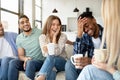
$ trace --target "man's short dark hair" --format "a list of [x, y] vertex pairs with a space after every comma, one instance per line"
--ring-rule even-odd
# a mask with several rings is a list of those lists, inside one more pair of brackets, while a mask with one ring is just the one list
[[90, 12], [83, 12], [83, 13], [79, 15], [78, 20], [81, 16], [81, 19], [84, 18], [84, 17], [93, 19], [94, 18]]
[[19, 22], [19, 21], [21, 18], [25, 18], [29, 20], [29, 19], [26, 15], [22, 15], [19, 17], [18, 24]]
[[19, 17], [19, 21], [21, 18], [25, 18], [29, 20], [29, 19], [26, 15], [22, 15]]

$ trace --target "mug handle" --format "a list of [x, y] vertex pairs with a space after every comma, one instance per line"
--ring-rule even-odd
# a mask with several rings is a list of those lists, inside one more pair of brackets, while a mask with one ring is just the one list
[[74, 63], [74, 56], [70, 56], [72, 57], [70, 58], [73, 65]]

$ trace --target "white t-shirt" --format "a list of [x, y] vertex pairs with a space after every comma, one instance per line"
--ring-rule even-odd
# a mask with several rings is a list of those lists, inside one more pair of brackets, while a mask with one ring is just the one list
[[15, 57], [13, 53], [12, 49], [10, 45], [4, 37], [0, 37], [0, 58], [2, 58], [6, 56], [9, 57]]
[[99, 49], [101, 44], [101, 42], [100, 38], [96, 38], [96, 39], [92, 37], [92, 39], [95, 49]]

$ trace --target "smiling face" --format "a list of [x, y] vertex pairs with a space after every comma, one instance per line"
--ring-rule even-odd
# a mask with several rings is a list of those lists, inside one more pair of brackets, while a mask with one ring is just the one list
[[54, 34], [61, 26], [58, 19], [54, 19], [52, 22], [50, 29], [50, 34], [54, 35]]
[[95, 32], [95, 28], [96, 29], [94, 24], [95, 24], [93, 19], [89, 18], [87, 18], [87, 21], [84, 25], [84, 32], [91, 36], [93, 36]]
[[1, 38], [4, 34], [4, 29], [2, 23], [0, 23], [0, 36]]
[[31, 26], [29, 21], [30, 20], [24, 17], [22, 18], [20, 18], [19, 21], [19, 28], [25, 32], [29, 32], [31, 30]]
[[79, 19], [83, 19], [86, 18], [86, 20], [83, 26], [83, 31], [88, 34], [88, 35], [93, 37], [96, 38], [98, 37], [99, 33], [99, 28], [94, 17], [93, 15], [92, 17], [92, 13], [88, 12], [84, 12], [78, 17], [78, 21]]
[[53, 35], [56, 36], [56, 41], [57, 43], [59, 39], [61, 34], [61, 21], [59, 17], [54, 15], [50, 15], [47, 19], [43, 29], [42, 35], [43, 34], [47, 35], [51, 40], [53, 37]]

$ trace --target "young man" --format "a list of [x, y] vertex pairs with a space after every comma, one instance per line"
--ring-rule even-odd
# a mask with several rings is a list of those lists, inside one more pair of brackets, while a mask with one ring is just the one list
[[19, 20], [19, 27], [23, 32], [18, 35], [16, 42], [18, 51], [18, 55], [19, 59], [15, 59], [11, 61], [10, 62], [8, 74], [8, 80], [18, 80], [18, 77], [19, 71], [25, 71], [26, 76], [30, 79], [33, 80], [34, 80], [35, 74], [36, 71], [40, 70], [41, 67], [43, 63], [44, 59], [44, 56], [43, 58], [39, 43], [39, 37], [41, 33], [41, 31], [39, 29], [35, 28], [31, 28], [30, 21], [29, 23], [29, 18], [25, 15], [24, 15], [20, 17]]
[[16, 41], [17, 33], [9, 32], [4, 32], [4, 28], [1, 22], [0, 24], [0, 71], [1, 69], [0, 74], [0, 80], [8, 80], [8, 71], [9, 61], [17, 57], [18, 53], [17, 52]]
[[[77, 54], [83, 54], [84, 57], [80, 58], [78, 58], [74, 61], [75, 63], [76, 64], [72, 64], [70, 60], [67, 61], [65, 68], [66, 80], [76, 80], [81, 71], [84, 67], [85, 66], [91, 63], [91, 59], [93, 55], [94, 48], [94, 44], [92, 40], [92, 37], [96, 39], [97, 38], [98, 38], [100, 33], [99, 32], [99, 26], [97, 24], [95, 18], [89, 13], [85, 12], [81, 14], [78, 18], [78, 31], [76, 40], [74, 44], [74, 52], [72, 53]], [[87, 55], [87, 57], [84, 56]], [[78, 68], [75, 68], [76, 67]]]

